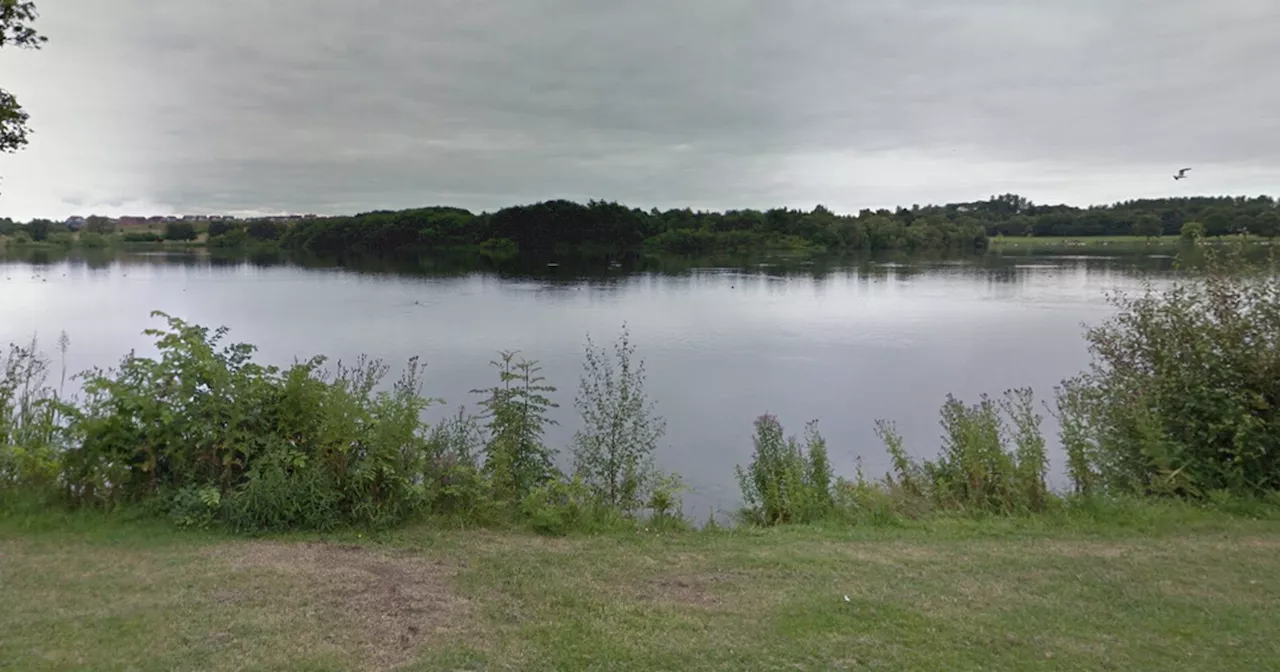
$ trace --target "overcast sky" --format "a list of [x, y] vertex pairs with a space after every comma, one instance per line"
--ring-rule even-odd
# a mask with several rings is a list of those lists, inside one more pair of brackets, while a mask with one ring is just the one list
[[[0, 158], [0, 214], [13, 217], [218, 212], [343, 212], [442, 204], [484, 209], [551, 198], [603, 198], [638, 206], [716, 208], [827, 205], [839, 211], [975, 199], [1013, 191], [1039, 202], [1086, 204], [1164, 195], [1280, 193], [1280, 2], [1271, 0], [562, 0], [38, 0], [47, 49], [0, 51], [0, 84], [27, 106], [35, 133], [27, 150]], [[1194, 166], [1189, 180], [1174, 182], [1170, 175], [1182, 166]]]

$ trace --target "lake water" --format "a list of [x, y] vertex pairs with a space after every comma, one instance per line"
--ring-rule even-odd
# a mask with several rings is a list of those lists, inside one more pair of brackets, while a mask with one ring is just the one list
[[[869, 475], [883, 474], [889, 463], [873, 432], [876, 418], [893, 419], [915, 455], [933, 456], [939, 447], [938, 409], [950, 392], [972, 402], [979, 395], [1027, 385], [1048, 400], [1055, 384], [1085, 368], [1089, 358], [1081, 327], [1111, 315], [1106, 290], [1138, 290], [1145, 278], [1164, 282], [1171, 261], [1155, 257], [1004, 257], [807, 264], [736, 264], [724, 267], [663, 263], [548, 267], [543, 261], [483, 270], [432, 262], [369, 269], [218, 259], [199, 253], [73, 256], [0, 257], [0, 341], [24, 341], [37, 334], [49, 352], [62, 330], [70, 335], [69, 370], [114, 365], [129, 349], [153, 353], [143, 329], [160, 324], [148, 314], [156, 309], [208, 327], [229, 326], [231, 340], [257, 344], [261, 360], [282, 365], [317, 353], [348, 361], [363, 353], [388, 360], [394, 370], [416, 354], [427, 363], [425, 394], [474, 407], [470, 389], [492, 385], [497, 378], [489, 364], [500, 349], [515, 349], [540, 362], [560, 404], [548, 442], [566, 449], [577, 421], [572, 407], [586, 334], [607, 345], [625, 321], [649, 372], [648, 389], [669, 425], [658, 459], [661, 466], [680, 473], [693, 491], [685, 496], [686, 511], [704, 519], [709, 507], [728, 512], [739, 503], [733, 465], [749, 460], [753, 418], [766, 411], [777, 414], [789, 432], [799, 434], [807, 420], [819, 419], [837, 473], [852, 475], [858, 457]], [[1060, 454], [1054, 453], [1054, 485], [1062, 487]], [[1045, 429], [1057, 433], [1051, 416]]]

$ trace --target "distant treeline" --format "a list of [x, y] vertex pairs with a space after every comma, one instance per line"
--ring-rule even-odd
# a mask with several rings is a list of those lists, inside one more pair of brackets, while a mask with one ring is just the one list
[[1178, 235], [1187, 222], [1200, 222], [1209, 237], [1247, 231], [1268, 237], [1280, 234], [1280, 213], [1273, 198], [1213, 197], [1141, 200], [1087, 208], [1036, 205], [1012, 193], [977, 202], [864, 211], [842, 216], [820, 205], [811, 211], [785, 209], [708, 212], [680, 209], [645, 211], [610, 202], [592, 201], [585, 205], [561, 200], [508, 208], [492, 213], [474, 214], [463, 209], [442, 207], [397, 211], [382, 211], [299, 222], [281, 234], [282, 245], [326, 254], [353, 251], [374, 253], [470, 246], [506, 247], [535, 252], [585, 248], [642, 249], [687, 254], [746, 251], [767, 248], [809, 248], [836, 252], [933, 249], [983, 249], [989, 236], [1037, 236]]
[[436, 207], [394, 212], [380, 211], [348, 217], [323, 218], [296, 223], [282, 236], [282, 245], [320, 253], [401, 251], [473, 246], [533, 252], [547, 252], [599, 248], [621, 250], [647, 249], [686, 254], [790, 248], [813, 248], [829, 250], [970, 249], [986, 247], [986, 236], [980, 226], [956, 223], [943, 217], [901, 219], [892, 213], [870, 213], [864, 216], [840, 216], [821, 206], [809, 212], [797, 210], [698, 212], [689, 209], [644, 211], [601, 200], [583, 204], [559, 200], [502, 209], [493, 213], [476, 214], [457, 208]]
[[[1202, 197], [1138, 200], [1085, 208], [1062, 205], [1037, 205], [1022, 196], [1008, 194], [974, 202], [862, 211], [856, 214], [837, 214], [820, 205], [809, 211], [796, 209], [696, 211], [690, 209], [642, 210], [612, 202], [590, 201], [586, 205], [560, 199], [477, 214], [454, 207], [435, 207], [299, 220], [291, 224], [275, 221], [214, 221], [207, 226], [211, 246], [236, 247], [246, 243], [270, 243], [320, 254], [357, 253], [379, 255], [462, 248], [535, 253], [595, 250], [670, 252], [690, 255], [784, 249], [801, 249], [836, 252], [901, 250], [984, 249], [992, 236], [1142, 236], [1179, 235], [1187, 223], [1198, 223], [1208, 237], [1244, 232], [1269, 237], [1280, 235], [1280, 212], [1273, 197]], [[44, 219], [24, 225], [0, 219], [0, 235], [27, 235], [39, 242], [61, 226]], [[197, 231], [165, 231], [163, 239], [190, 240]]]

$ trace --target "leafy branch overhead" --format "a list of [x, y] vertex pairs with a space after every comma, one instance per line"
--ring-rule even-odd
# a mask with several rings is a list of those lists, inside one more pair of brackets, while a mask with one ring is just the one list
[[[34, 2], [30, 0], [0, 0], [0, 47], [13, 45], [20, 48], [39, 49], [47, 42], [47, 37], [39, 34], [32, 26], [38, 15]], [[14, 152], [28, 144], [27, 136], [30, 131], [27, 125], [29, 116], [23, 109], [14, 95], [6, 90], [0, 89], [0, 152]]]

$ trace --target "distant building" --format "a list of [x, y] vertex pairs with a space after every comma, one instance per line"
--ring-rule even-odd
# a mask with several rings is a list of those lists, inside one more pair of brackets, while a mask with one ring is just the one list
[[68, 229], [73, 232], [78, 231], [84, 227], [86, 222], [85, 218], [81, 216], [72, 216], [66, 220], [65, 224]]

